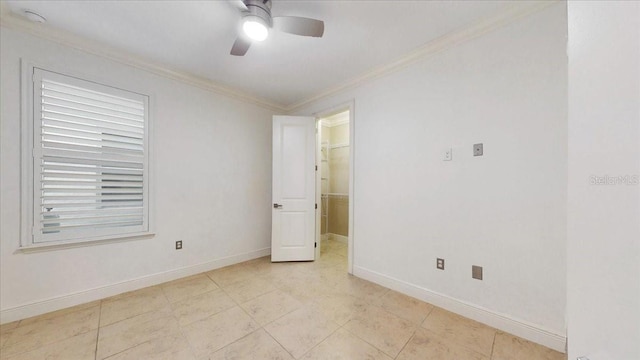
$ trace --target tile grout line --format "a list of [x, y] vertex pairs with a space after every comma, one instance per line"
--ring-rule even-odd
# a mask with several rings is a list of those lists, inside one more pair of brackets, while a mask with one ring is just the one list
[[[460, 342], [455, 338], [449, 340], [453, 343], [469, 351], [471, 351], [482, 356], [488, 360], [492, 358], [493, 351], [493, 347], [495, 342], [495, 338], [497, 333], [497, 329], [488, 326], [471, 319], [436, 306], [435, 305], [431, 312], [432, 314], [436, 309], [440, 309], [442, 311], [453, 314], [454, 316], [462, 319], [465, 321], [469, 321], [480, 324], [483, 327], [485, 327], [493, 331], [493, 337], [492, 341], [491, 350], [488, 355], [481, 351], [471, 346], [466, 342]], [[441, 336], [441, 334], [431, 329], [424, 327], [421, 327], [431, 333]], [[424, 324], [429, 317], [422, 323]]]
[[102, 311], [103, 300], [100, 300], [100, 302], [98, 314], [98, 326], [96, 334], [96, 341], [94, 353], [94, 360], [98, 360], [97, 357], [98, 351], [99, 337], [101, 325], [101, 321]]
[[421, 325], [417, 325], [409, 338], [402, 347], [398, 353], [393, 359], [397, 359], [406, 347], [416, 335], [417, 331], [420, 326]]
[[[292, 353], [273, 336], [266, 327], [270, 324], [302, 308], [304, 305], [297, 309], [291, 311], [275, 319], [274, 319], [263, 325], [257, 322], [251, 315], [247, 313], [248, 316], [254, 321], [260, 325], [260, 329], [256, 330], [257, 331], [261, 329], [279, 346], [293, 359], [295, 358]], [[291, 296], [275, 284], [272, 283], [275, 289], [265, 294], [259, 295], [249, 300], [245, 301], [245, 303], [264, 295], [277, 291], [280, 291], [290, 296]], [[246, 310], [239, 304], [238, 305], [246, 314]], [[300, 300], [292, 296], [294, 299], [302, 304]], [[228, 346], [232, 344], [226, 345]]]
[[[300, 356], [298, 359], [301, 359], [315, 348], [321, 344], [325, 341], [336, 332], [341, 328], [338, 323], [338, 328], [337, 328], [319, 341], [316, 345], [313, 346]], [[328, 320], [336, 324], [334, 321]]]
[[[294, 312], [303, 308], [308, 305], [304, 303], [300, 300], [285, 291], [279, 286], [273, 283], [274, 289], [264, 294], [261, 294], [250, 299], [242, 303], [246, 303], [259, 297], [276, 291], [280, 291], [290, 296], [296, 300], [296, 301], [300, 302], [302, 306], [299, 308], [286, 313], [277, 318], [270, 321], [266, 324], [263, 325], [259, 323], [243, 308], [239, 302], [229, 296], [245, 314], [251, 318], [255, 322], [259, 325], [259, 328], [244, 337], [246, 337], [260, 330], [262, 330], [280, 346], [284, 350], [294, 359], [296, 359], [291, 352], [276, 339], [266, 328], [268, 325]], [[300, 358], [303, 357], [314, 348], [319, 345], [339, 329], [342, 327], [338, 324], [338, 326], [335, 330], [320, 340], [320, 342], [302, 354]], [[227, 347], [241, 340], [243, 337], [242, 337], [218, 350], [218, 351]], [[223, 291], [228, 294], [222, 286]]]
[[180, 325], [178, 321], [178, 328], [180, 335], [187, 344], [194, 358], [198, 355], [197, 354], [193, 346], [184, 332], [183, 326]]
[[[263, 325], [259, 323], [249, 314], [247, 312], [241, 305], [238, 301], [229, 295], [225, 288], [219, 285], [219, 288], [231, 301], [235, 303], [235, 307], [238, 307], [244, 314], [248, 316], [251, 321], [259, 326], [253, 331], [225, 345], [219, 349], [213, 352], [212, 354], [224, 349], [232, 345], [253, 334], [260, 330], [264, 330], [267, 332]], [[233, 307], [224, 310], [210, 316], [211, 317], [221, 313], [229, 310], [234, 308]]]
[[[238, 301], [229, 295], [228, 291], [214, 280], [207, 275], [216, 285], [218, 285], [220, 290], [236, 304], [235, 306], [239, 308], [243, 312], [255, 323], [259, 326], [257, 329], [242, 337], [237, 339], [230, 343], [215, 351], [214, 353], [230, 346], [251, 335], [258, 331], [262, 330], [270, 337], [284, 350], [293, 357], [293, 355], [291, 354], [267, 331], [265, 327], [267, 324], [263, 325], [256, 321], [241, 305]], [[246, 301], [247, 302], [266, 294], [262, 294]], [[273, 292], [280, 289], [276, 287], [275, 289], [267, 293]], [[228, 285], [233, 285], [233, 284], [245, 280], [241, 280]], [[219, 312], [227, 311], [228, 309]], [[268, 323], [276, 321], [274, 320]], [[211, 315], [213, 316], [217, 314]]]
[[[306, 306], [306, 305], [302, 303], [298, 300], [294, 298], [297, 302], [299, 302], [301, 306], [300, 307], [287, 312], [284, 314], [274, 319], [269, 321], [265, 324], [260, 324], [262, 329], [263, 328], [276, 321], [294, 312], [301, 309]], [[271, 291], [273, 292], [278, 291], [282, 291], [278, 289]], [[249, 313], [248, 315], [257, 322], [257, 320], [253, 318]], [[251, 301], [257, 298], [257, 297], [253, 299], [248, 301], [247, 302]], [[284, 293], [287, 295], [289, 294]]]
[[[168, 305], [168, 310], [169, 308], [171, 316], [177, 321], [177, 317], [176, 319], [171, 303], [166, 295], [162, 286], [165, 283], [154, 285], [148, 288], [154, 287], [158, 287], [163, 297]], [[110, 326], [130, 319], [153, 312], [156, 312], [160, 310], [149, 310], [129, 317], [106, 325], [106, 326]], [[139, 346], [150, 341], [148, 340], [143, 342], [136, 344], [117, 352], [110, 355], [103, 359], [107, 359], [124, 352]], [[101, 300], [100, 305], [100, 312], [98, 334], [100, 330], [101, 314], [103, 300]], [[113, 301], [123, 300], [136, 294], [132, 294], [119, 299]], [[97, 355], [98, 343], [96, 343], [96, 360], [103, 360], [101, 359], [97, 359]], [[150, 320], [146, 322], [154, 321], [155, 320]], [[136, 291], [135, 289], [132, 293]]]
[[[219, 351], [230, 346], [255, 333], [262, 330], [267, 334], [280, 346], [288, 353], [289, 353], [281, 344], [274, 339], [264, 327], [268, 324], [263, 325], [258, 322], [243, 308], [241, 303], [230, 295], [226, 287], [221, 285], [208, 275], [208, 271], [204, 273], [218, 288], [214, 290], [219, 290], [222, 292], [235, 304], [234, 307], [237, 307], [250, 318], [252, 322], [256, 323], [259, 327], [257, 329], [244, 336], [237, 339], [217, 350], [214, 353]], [[259, 295], [244, 302], [245, 303], [263, 295], [273, 292], [280, 289], [274, 286], [274, 289], [264, 294]], [[228, 310], [232, 308], [229, 308], [214, 314], [206, 318], [211, 317]], [[227, 286], [229, 286], [242, 281], [249, 280], [247, 279], [243, 279], [232, 283]], [[200, 321], [205, 319], [201, 319]], [[180, 328], [182, 329], [182, 325]]]
[[286, 353], [290, 355], [292, 359], [296, 359], [295, 358], [292, 353], [288, 350], [265, 328], [263, 328], [264, 332], [280, 346]]
[[[9, 356], [13, 357], [26, 354], [51, 345], [89, 333], [93, 329], [88, 329], [88, 330], [72, 334], [54, 341], [46, 342], [34, 347], [21, 350]], [[41, 321], [47, 320], [50, 321], [55, 319], [73, 314], [78, 312], [90, 310], [93, 307], [86, 307], [88, 308], [75, 309], [75, 310], [56, 315], [48, 319], [39, 319], [35, 320], [29, 324], [25, 324], [24, 326], [28, 326], [33, 325]], [[9, 344], [9, 340], [15, 336], [15, 330], [22, 326], [23, 321], [30, 319], [29, 318], [17, 320], [16, 326], [11, 330], [11, 335], [6, 339], [2, 349], [6, 351], [7, 344]], [[74, 308], [85, 304], [82, 304], [35, 316], [30, 318], [38, 318], [43, 317], [49, 314], [53, 314], [57, 312]], [[15, 344], [20, 343], [20, 341], [16, 341]], [[96, 305], [97, 307], [102, 305]], [[1, 351], [0, 355], [2, 355]]]
[[[183, 326], [181, 326], [179, 320], [174, 313], [174, 309], [173, 304], [175, 303], [170, 302], [166, 294], [162, 285], [167, 283], [161, 283], [163, 284], [158, 284], [162, 293], [166, 300], [169, 305], [169, 309], [171, 314], [175, 320], [178, 328], [178, 332], [181, 337], [186, 343], [192, 355], [196, 358], [196, 352], [191, 343], [186, 336], [183, 331]], [[203, 294], [197, 295], [188, 297], [182, 300], [189, 299]], [[206, 277], [215, 284], [218, 285], [211, 279], [205, 274]], [[210, 292], [217, 290], [213, 289], [208, 291], [202, 294]], [[180, 279], [175, 279], [178, 280]]]
[[358, 339], [373, 347], [375, 349], [381, 352], [385, 355], [393, 359], [396, 357], [393, 357], [381, 349], [380, 349], [375, 345], [371, 343], [367, 340], [359, 336], [355, 333], [351, 331], [347, 328], [345, 326], [352, 320], [350, 320], [345, 323], [342, 328], [350, 334], [357, 338]]
[[497, 331], [495, 332], [494, 333], [492, 345], [491, 352], [489, 358], [489, 360], [493, 359], [494, 352], [495, 348], [495, 343], [497, 335]]
[[[253, 321], [257, 323], [260, 327], [252, 333], [253, 333], [261, 329], [266, 333], [294, 359], [296, 359], [293, 354], [289, 352], [284, 345], [279, 342], [266, 328], [266, 326], [294, 312], [304, 308], [310, 304], [305, 304], [291, 295], [290, 295], [276, 286], [274, 285], [275, 289], [265, 294], [262, 294], [255, 297], [246, 301], [245, 303], [272, 292], [280, 291], [292, 297], [297, 301], [301, 303], [301, 307], [288, 312], [274, 319], [263, 325], [257, 322], [251, 315], [247, 313], [245, 309], [238, 303], [238, 307], [250, 317]], [[342, 327], [333, 321], [328, 320], [338, 325], [338, 328], [329, 334], [325, 337], [317, 344], [302, 354], [300, 358], [303, 357], [310, 351], [314, 348], [319, 345], [339, 329]], [[239, 339], [227, 345], [223, 348], [227, 347], [240, 340]]]

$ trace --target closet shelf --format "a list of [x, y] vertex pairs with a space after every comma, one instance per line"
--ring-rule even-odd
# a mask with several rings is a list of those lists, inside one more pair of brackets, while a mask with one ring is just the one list
[[326, 194], [321, 194], [323, 195], [335, 197], [347, 197], [350, 195], [347, 193], [328, 193]]
[[329, 145], [329, 149], [341, 148], [344, 147], [349, 147], [349, 143], [342, 143], [338, 144], [333, 144]]

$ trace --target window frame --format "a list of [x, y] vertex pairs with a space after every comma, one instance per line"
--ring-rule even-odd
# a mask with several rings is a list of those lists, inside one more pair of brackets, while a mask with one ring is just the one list
[[[24, 251], [54, 249], [65, 247], [87, 246], [98, 243], [146, 238], [154, 235], [152, 179], [152, 140], [151, 112], [152, 96], [147, 94], [120, 86], [110, 80], [81, 75], [76, 72], [49, 66], [41, 66], [21, 59], [22, 86], [21, 97], [21, 162], [21, 232], [19, 249]], [[35, 178], [42, 172], [35, 170], [36, 159], [40, 159], [35, 138], [40, 134], [40, 129], [36, 125], [40, 121], [35, 117], [40, 115], [34, 110], [41, 96], [36, 93], [37, 88], [36, 69], [52, 76], [70, 81], [69, 85], [80, 85], [90, 90], [99, 91], [109, 94], [129, 95], [143, 101], [145, 109], [144, 120], [143, 197], [143, 224], [131, 230], [123, 227], [113, 231], [90, 231], [82, 232], [58, 239], [47, 241], [36, 241], [36, 223], [39, 216], [39, 206], [36, 202], [35, 194], [36, 184], [40, 180]]]

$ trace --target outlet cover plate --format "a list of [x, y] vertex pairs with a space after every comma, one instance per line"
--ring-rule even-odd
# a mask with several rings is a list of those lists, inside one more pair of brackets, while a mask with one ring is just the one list
[[176, 250], [178, 250], [182, 249], [182, 241], [180, 240], [181, 241], [176, 241], [175, 246]]
[[443, 161], [452, 161], [452, 150], [453, 149], [449, 148], [444, 151]]
[[444, 270], [445, 266], [445, 260], [441, 258], [437, 258], [436, 265], [438, 270]]
[[483, 143], [473, 144], [473, 155], [476, 156], [483, 156]]
[[473, 265], [472, 268], [472, 278], [480, 280], [483, 280], [483, 268], [480, 266]]

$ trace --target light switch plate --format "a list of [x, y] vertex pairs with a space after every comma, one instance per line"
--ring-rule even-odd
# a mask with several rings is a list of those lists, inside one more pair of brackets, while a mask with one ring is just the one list
[[473, 144], [473, 155], [476, 156], [483, 156], [483, 143]]

